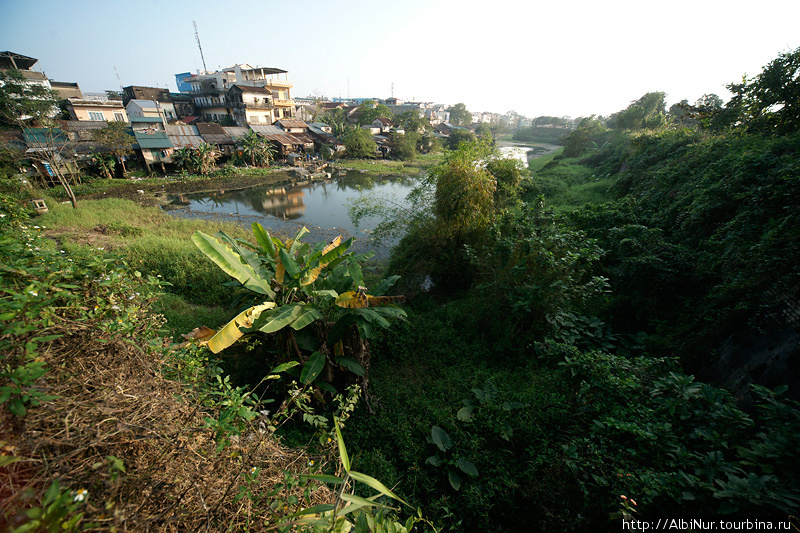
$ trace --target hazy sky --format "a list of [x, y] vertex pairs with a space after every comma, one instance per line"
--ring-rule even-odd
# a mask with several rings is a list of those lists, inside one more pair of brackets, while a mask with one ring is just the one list
[[52, 80], [78, 82], [83, 91], [94, 92], [119, 88], [115, 66], [122, 84], [168, 87], [176, 92], [174, 74], [203, 68], [191, 21], [196, 20], [208, 69], [242, 63], [286, 69], [294, 85], [293, 96], [390, 97], [394, 97], [451, 104], [464, 101], [470, 111], [517, 112], [527, 116], [611, 114], [649, 91], [665, 91], [670, 104], [685, 98], [692, 102], [705, 93], [717, 93], [727, 101], [726, 84], [757, 73], [780, 53], [800, 48], [800, 0], [671, 0], [541, 1], [403, 0], [391, 2], [343, 1], [216, 1], [142, 0], [131, 2], [44, 0], [0, 0], [0, 48], [38, 58], [42, 69]]

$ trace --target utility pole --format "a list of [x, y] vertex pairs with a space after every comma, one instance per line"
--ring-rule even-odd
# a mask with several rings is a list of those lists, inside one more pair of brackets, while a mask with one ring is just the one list
[[196, 21], [193, 21], [193, 25], [195, 30], [195, 35], [198, 46], [203, 64], [204, 69], [204, 73], [207, 72], [207, 69], [203, 53]]

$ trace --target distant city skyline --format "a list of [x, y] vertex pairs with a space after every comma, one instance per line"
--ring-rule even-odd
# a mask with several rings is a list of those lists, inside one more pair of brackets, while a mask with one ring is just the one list
[[515, 112], [529, 117], [607, 115], [620, 110], [648, 91], [665, 91], [669, 105], [686, 98], [691, 102], [710, 92], [729, 99], [725, 85], [756, 74], [778, 54], [800, 47], [800, 1], [766, 0], [746, 7], [730, 1], [676, 0], [665, 6], [629, 0], [581, 1], [565, 4], [496, 0], [488, 10], [482, 1], [412, 0], [396, 3], [306, 1], [301, 7], [246, 0], [226, 6], [204, 0], [189, 4], [151, 0], [115, 10], [113, 4], [91, 0], [68, 2], [52, 0], [4, 1], [4, 16], [0, 23], [0, 49], [38, 58], [43, 71], [54, 81], [77, 82], [84, 92], [100, 92], [130, 85], [164, 87], [176, 92], [175, 74], [204, 68], [191, 21], [196, 21], [208, 70], [244, 63], [287, 70], [294, 97], [388, 97], [453, 105], [463, 101], [471, 112]]

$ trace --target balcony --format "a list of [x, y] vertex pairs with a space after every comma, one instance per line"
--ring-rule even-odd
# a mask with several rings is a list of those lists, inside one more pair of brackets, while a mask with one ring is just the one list
[[277, 99], [273, 99], [274, 104], [275, 106], [284, 107], [294, 106], [295, 104], [294, 100]]
[[229, 104], [232, 108], [243, 109], [268, 110], [274, 109], [273, 103], [257, 103], [247, 102], [243, 103], [239, 102]]
[[209, 103], [210, 102], [199, 101], [195, 100], [195, 108], [226, 108], [232, 106], [226, 101], [213, 102]]

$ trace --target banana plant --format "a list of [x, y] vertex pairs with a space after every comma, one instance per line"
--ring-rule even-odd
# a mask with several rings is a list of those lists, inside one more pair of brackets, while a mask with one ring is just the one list
[[[202, 252], [243, 287], [255, 293], [258, 303], [243, 310], [229, 322], [217, 331], [205, 327], [199, 328], [193, 338], [207, 345], [215, 354], [227, 348], [247, 333], [283, 334], [287, 339], [286, 348], [293, 347], [301, 355], [293, 336], [298, 332], [312, 333], [303, 337], [315, 343], [313, 359], [318, 366], [318, 354], [322, 354], [331, 367], [343, 367], [360, 376], [364, 376], [368, 355], [363, 340], [370, 337], [375, 327], [389, 328], [392, 320], [405, 318], [405, 312], [394, 304], [404, 301], [402, 296], [384, 296], [385, 292], [400, 278], [394, 275], [381, 281], [370, 290], [365, 286], [360, 262], [370, 258], [371, 254], [356, 255], [348, 251], [354, 240], [337, 237], [329, 243], [307, 244], [300, 240], [310, 232], [304, 227], [292, 238], [284, 241], [272, 236], [257, 222], [252, 225], [255, 244], [243, 239], [235, 239], [220, 231], [214, 237], [198, 231], [191, 238]], [[315, 378], [326, 373], [313, 372]]]

